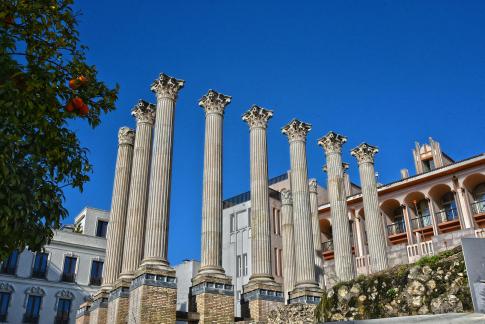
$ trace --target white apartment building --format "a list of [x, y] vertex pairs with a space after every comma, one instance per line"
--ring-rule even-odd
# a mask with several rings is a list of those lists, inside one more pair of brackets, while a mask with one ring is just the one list
[[75, 219], [74, 225], [66, 226], [56, 231], [50, 244], [45, 247], [45, 251], [36, 253], [26, 250], [12, 253], [9, 258], [1, 263], [0, 270], [0, 323], [9, 323], [74, 324], [76, 317], [76, 311], [81, 303], [99, 288], [102, 278], [102, 272], [106, 246], [106, 234], [109, 215], [108, 211], [85, 207]]
[[[241, 316], [241, 309], [240, 304], [243, 287], [248, 282], [252, 272], [251, 269], [251, 205], [250, 192], [246, 192], [227, 199], [223, 202], [222, 255], [222, 264], [227, 275], [232, 277], [232, 282], [234, 286], [235, 298], [235, 316]], [[281, 202], [280, 191], [283, 189], [291, 189], [288, 172], [282, 175], [269, 179], [271, 238], [272, 273], [276, 282], [283, 284], [282, 269], [281, 207]], [[319, 194], [318, 196], [319, 204], [328, 201], [325, 189], [319, 186], [318, 190]]]

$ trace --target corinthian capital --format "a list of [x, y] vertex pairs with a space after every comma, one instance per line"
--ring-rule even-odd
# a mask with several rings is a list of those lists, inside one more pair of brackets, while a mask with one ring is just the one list
[[357, 160], [359, 164], [364, 163], [374, 163], [374, 157], [377, 152], [378, 154], [378, 148], [374, 146], [370, 145], [366, 143], [363, 143], [351, 150], [351, 155], [355, 157], [356, 157]]
[[311, 124], [308, 124], [300, 121], [296, 119], [294, 119], [291, 121], [286, 125], [282, 128], [282, 133], [286, 135], [287, 135], [289, 142], [296, 141], [306, 141], [306, 137], [308, 133], [311, 129]]
[[256, 105], [253, 105], [247, 112], [243, 114], [242, 119], [243, 121], [247, 122], [250, 128], [254, 128], [257, 127], [262, 128], [266, 128], [269, 119], [273, 116], [273, 112], [264, 108], [260, 107]]
[[137, 104], [136, 104], [132, 110], [131, 114], [136, 118], [137, 122], [142, 123], [148, 123], [152, 125], [154, 124], [156, 112], [155, 114], [155, 105], [140, 99]]
[[207, 94], [202, 97], [199, 101], [199, 106], [203, 107], [206, 113], [207, 114], [214, 113], [222, 115], [224, 114], [225, 107], [231, 102], [231, 96], [227, 96], [210, 89]]
[[169, 98], [173, 100], [177, 99], [178, 92], [184, 85], [185, 81], [176, 79], [165, 74], [161, 73], [158, 78], [152, 84], [150, 88], [156, 95], [157, 99], [164, 98]]
[[293, 204], [292, 195], [291, 191], [287, 189], [283, 189], [281, 192], [281, 196], [282, 204], [285, 205], [291, 205]]
[[337, 153], [340, 154], [342, 146], [347, 140], [345, 136], [338, 134], [332, 131], [330, 131], [330, 132], [318, 140], [318, 145], [322, 146], [325, 151], [326, 155], [327, 154]]
[[119, 145], [123, 145], [124, 144], [129, 145], [133, 145], [134, 144], [135, 136], [135, 131], [132, 129], [128, 127], [121, 127], [119, 130], [118, 135], [118, 139]]
[[315, 179], [310, 179], [309, 184], [309, 191], [312, 192], [317, 193], [317, 187], [318, 189], [317, 180]]

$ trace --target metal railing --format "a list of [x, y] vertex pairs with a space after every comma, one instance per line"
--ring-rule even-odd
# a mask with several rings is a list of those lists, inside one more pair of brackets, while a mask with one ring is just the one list
[[474, 215], [485, 213], [485, 200], [480, 200], [482, 201], [476, 201], [472, 203], [471, 204], [471, 208]]
[[44, 279], [46, 278], [46, 271], [34, 271], [33, 270], [32, 275], [33, 278]]
[[333, 240], [328, 240], [330, 241], [323, 242], [322, 245], [322, 251], [325, 252], [329, 252], [334, 250], [333, 244]]
[[75, 274], [73, 273], [63, 273], [62, 276], [61, 280], [65, 282], [74, 282], [75, 280]]
[[429, 214], [425, 214], [427, 215], [424, 215], [414, 218], [411, 219], [412, 227], [414, 229], [424, 228], [425, 227], [432, 226], [432, 222], [431, 217]]
[[389, 225], [387, 225], [387, 231], [389, 236], [392, 235], [394, 235], [407, 232], [406, 231], [406, 228], [404, 220], [402, 220]]
[[458, 213], [456, 208], [454, 207], [452, 208], [446, 209], [435, 213], [436, 216], [440, 223], [441, 222], [445, 222], [452, 221], [458, 219]]
[[100, 286], [102, 282], [102, 278], [100, 277], [91, 277], [90, 280], [90, 285]]
[[69, 312], [63, 312], [62, 314], [58, 315], [56, 315], [55, 319], [54, 324], [69, 324]]
[[39, 322], [39, 315], [35, 316], [31, 314], [24, 314], [23, 319], [23, 323], [35, 323], [35, 324]]

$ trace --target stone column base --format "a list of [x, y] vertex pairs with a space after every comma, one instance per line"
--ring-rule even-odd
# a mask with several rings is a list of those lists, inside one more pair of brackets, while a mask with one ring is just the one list
[[234, 323], [234, 289], [231, 277], [223, 276], [199, 275], [192, 280], [192, 286], [190, 289], [189, 301], [190, 305], [190, 311], [199, 313], [199, 324], [219, 324]]
[[295, 288], [290, 294], [289, 300], [289, 304], [319, 304], [323, 292], [324, 291], [319, 288]]
[[94, 295], [93, 301], [90, 308], [90, 319], [89, 324], [107, 324], [107, 315], [108, 297], [108, 293], [104, 291], [100, 291]]
[[142, 267], [136, 272], [135, 277], [130, 287], [129, 298], [129, 312], [128, 310], [129, 323], [158, 324], [172, 324], [176, 322], [176, 307], [177, 291], [175, 270], [171, 269], [164, 270], [156, 269], [152, 269], [148, 267]]
[[76, 313], [76, 324], [89, 324], [90, 320], [90, 316], [89, 312], [91, 304], [91, 302], [84, 302], [83, 305], [82, 303]]
[[131, 280], [121, 279], [115, 283], [115, 287], [111, 291], [108, 298], [107, 323], [112, 324], [126, 324], [128, 316], [129, 300], [129, 292]]
[[266, 323], [270, 311], [277, 308], [277, 307], [285, 304], [284, 294], [280, 285], [273, 283], [268, 284], [260, 283], [249, 283], [243, 287], [243, 294], [241, 300], [241, 316], [246, 319], [251, 319], [253, 323]]

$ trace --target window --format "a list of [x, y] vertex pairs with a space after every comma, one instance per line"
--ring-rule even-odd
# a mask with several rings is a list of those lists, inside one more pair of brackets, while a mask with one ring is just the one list
[[7, 315], [10, 298], [10, 293], [8, 292], [0, 292], [0, 322], [6, 322], [7, 320]]
[[280, 276], [284, 275], [282, 273], [282, 249], [278, 249], [278, 262], [279, 272], [279, 276]]
[[236, 260], [236, 277], [240, 277], [242, 273], [242, 269], [241, 256], [239, 255], [237, 255]]
[[432, 159], [428, 159], [430, 160], [424, 160], [423, 162], [423, 166], [424, 172], [427, 172], [435, 169], [434, 160]]
[[276, 218], [275, 213], [276, 209], [274, 208], [272, 208], [272, 217], [273, 229], [273, 233], [276, 234]]
[[58, 302], [57, 311], [55, 320], [55, 324], [68, 324], [69, 322], [69, 315], [71, 307], [71, 300], [69, 299], [60, 298]]
[[235, 215], [233, 212], [230, 216], [230, 231], [231, 233], [235, 231]]
[[38, 323], [39, 317], [40, 308], [42, 300], [42, 297], [40, 296], [33, 295], [29, 295], [27, 303], [27, 306], [23, 321], [25, 323]]
[[281, 213], [279, 209], [275, 209], [276, 215], [276, 222], [277, 220], [276, 229], [277, 233], [275, 234], [280, 235], [281, 235]]
[[248, 227], [251, 227], [251, 208], [248, 208]]
[[10, 255], [7, 260], [5, 260], [2, 264], [1, 269], [0, 269], [2, 273], [7, 274], [15, 274], [17, 266], [18, 258], [19, 253], [18, 250], [14, 250]]
[[92, 263], [90, 278], [90, 284], [93, 285], [100, 286], [102, 281], [103, 262], [94, 260]]
[[69, 282], [74, 282], [75, 280], [75, 274], [77, 259], [76, 257], [68, 256], [65, 257], [63, 272], [62, 277], [62, 281]]
[[105, 238], [106, 236], [107, 231], [108, 223], [107, 221], [98, 220], [96, 232], [96, 236]]
[[279, 249], [275, 248], [274, 249], [273, 253], [274, 255], [274, 270], [275, 276], [278, 276], [278, 255], [277, 250]]
[[241, 291], [239, 290], [237, 290], [236, 295], [237, 300], [240, 300], [241, 298]]
[[40, 252], [36, 253], [33, 270], [32, 273], [32, 277], [39, 278], [45, 278], [46, 276], [47, 269], [48, 253], [44, 253]]
[[242, 257], [242, 263], [243, 263], [242, 267], [243, 271], [242, 274], [243, 276], [247, 276], [248, 272], [247, 255], [245, 252]]

